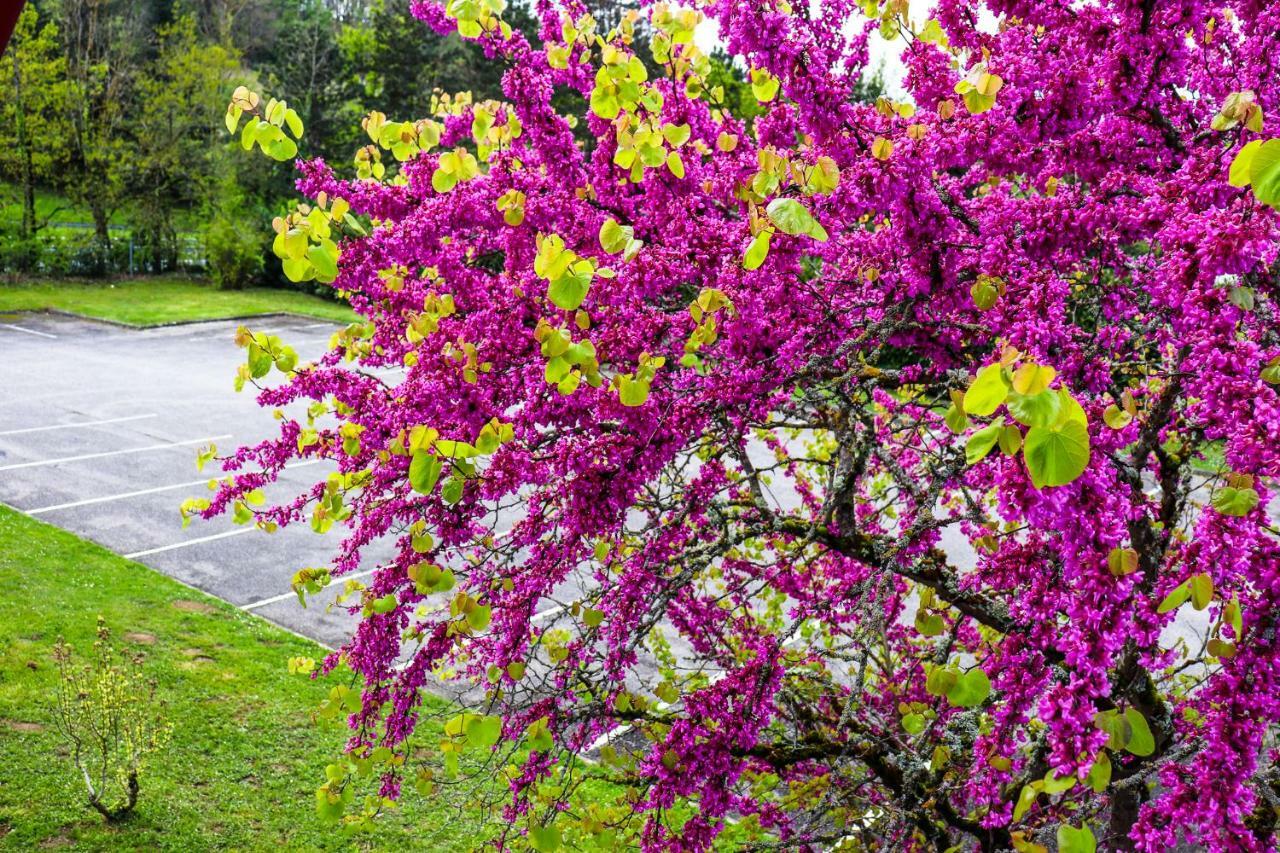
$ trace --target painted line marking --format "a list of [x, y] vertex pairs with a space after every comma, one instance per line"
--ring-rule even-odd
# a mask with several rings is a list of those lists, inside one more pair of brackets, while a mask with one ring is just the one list
[[258, 529], [255, 525], [232, 530], [158, 547], [143, 550], [123, 555], [127, 559], [133, 560], [141, 557], [212, 541], [252, 532]]
[[[588, 754], [597, 750], [609, 743], [612, 738], [623, 735], [632, 730], [633, 726], [629, 724], [621, 724], [603, 733], [584, 750], [579, 753], [578, 757], [590, 763], [596, 763]], [[714, 674], [709, 680], [709, 686], [716, 684], [727, 676], [727, 672], [721, 671]], [[798, 635], [794, 634], [781, 645], [785, 648], [792, 645], [802, 638]], [[668, 703], [660, 701], [653, 707], [657, 710], [664, 710], [672, 706]]]
[[[293, 590], [242, 606], [242, 610], [249, 611], [264, 606], [295, 597], [296, 593]], [[334, 580], [346, 580], [357, 579], [369, 576], [376, 572], [380, 567], [355, 573], [335, 576]], [[509, 528], [494, 535], [495, 539], [500, 540], [508, 536], [513, 532], [513, 528]]]
[[154, 413], [143, 414], [114, 418], [63, 424], [58, 424], [46, 426], [25, 428], [0, 431], [0, 436], [23, 434], [53, 430], [94, 426], [134, 421], [159, 417]]
[[87, 460], [134, 453], [146, 452], [205, 443], [217, 440], [232, 438], [231, 434], [220, 435], [197, 439], [153, 445], [137, 448], [132, 448], [44, 460], [0, 466], [0, 471], [13, 470]]
[[[251, 320], [245, 320], [239, 323], [254, 332], [268, 335], [290, 333], [297, 334], [305, 330], [324, 328], [335, 330], [342, 327], [342, 324], [326, 322], [303, 325], [275, 326], [263, 328], [255, 328], [250, 325]], [[234, 329], [218, 328], [190, 336], [187, 340], [194, 341], [216, 340], [234, 335]], [[292, 337], [288, 340], [292, 342], [296, 339]]]
[[[197, 480], [117, 494], [86, 499], [28, 510], [26, 514], [33, 515], [134, 497], [162, 492], [180, 488], [204, 485], [208, 483], [210, 479], [219, 479], [216, 477], [209, 477]], [[316, 464], [323, 460], [310, 460], [294, 465], [286, 466], [284, 470], [290, 470]]]
[[291, 598], [297, 597], [294, 591], [289, 592], [274, 596], [244, 605], [241, 609], [248, 611]]
[[0, 324], [0, 327], [2, 327], [25, 333], [50, 339], [57, 339], [56, 335], [51, 334], [31, 329], [21, 326], [13, 324]]
[[34, 516], [39, 514], [89, 505], [93, 504], [161, 492], [184, 487], [189, 487], [206, 484], [210, 478], [204, 479], [106, 496], [86, 499], [27, 510], [26, 514]]
[[325, 346], [327, 352], [327, 346], [330, 336], [318, 336], [314, 334], [309, 334], [305, 335], [297, 335], [291, 336], [287, 339], [287, 343], [292, 346], [304, 348], [315, 346]]
[[567, 609], [562, 605], [556, 605], [535, 614], [530, 618], [530, 622], [538, 622], [555, 616]]
[[[296, 597], [296, 592], [292, 591], [274, 596], [244, 605], [241, 609], [248, 611], [271, 604]], [[377, 568], [339, 576], [334, 576], [334, 580], [339, 580], [344, 581], [357, 579], [371, 575], [379, 569]]]

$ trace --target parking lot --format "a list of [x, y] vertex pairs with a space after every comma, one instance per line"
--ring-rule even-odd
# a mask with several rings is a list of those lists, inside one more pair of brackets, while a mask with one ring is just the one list
[[[303, 567], [328, 565], [342, 535], [340, 527], [321, 537], [303, 523], [268, 534], [223, 518], [182, 527], [179, 506], [186, 497], [207, 495], [206, 483], [220, 472], [208, 465], [203, 473], [195, 467], [196, 451], [212, 442], [223, 452], [275, 435], [277, 421], [255, 403], [252, 388], [237, 394], [232, 381], [245, 353], [232, 342], [238, 324], [279, 335], [306, 360], [320, 356], [338, 325], [279, 315], [247, 321], [217, 321], [138, 330], [54, 314], [0, 314], [0, 502], [76, 534], [332, 648], [347, 640], [357, 620], [341, 609], [326, 608], [341, 584], [301, 608], [289, 585], [294, 572]], [[295, 462], [267, 493], [270, 499], [292, 497], [323, 476], [325, 463]], [[581, 578], [571, 577], [553, 600], [543, 602], [533, 620], [545, 627], [567, 618], [567, 604], [581, 595]], [[390, 539], [367, 546], [360, 572], [342, 577], [358, 579], [392, 556]], [[515, 520], [504, 513], [495, 526], [500, 534]], [[640, 680], [653, 671], [646, 660]]]
[[[267, 535], [251, 526], [234, 526], [227, 517], [182, 528], [178, 507], [186, 497], [207, 494], [205, 484], [217, 471], [196, 471], [196, 451], [213, 441], [224, 451], [274, 435], [276, 421], [255, 403], [252, 392], [235, 393], [232, 380], [244, 353], [232, 343], [238, 321], [219, 321], [137, 330], [55, 314], [0, 315], [0, 502], [67, 530], [332, 648], [348, 638], [356, 618], [322, 605], [333, 593], [303, 609], [288, 585], [294, 572], [301, 567], [328, 565], [341, 532], [320, 536], [303, 523]], [[322, 353], [336, 324], [275, 315], [244, 322], [256, 331], [277, 333], [306, 360]], [[324, 475], [323, 463], [295, 463], [268, 496], [289, 497]], [[572, 578], [553, 600], [544, 601], [534, 620], [548, 626], [564, 617], [565, 605], [581, 594], [581, 579]], [[1205, 617], [1185, 607], [1166, 632], [1166, 640], [1198, 641], [1206, 628]], [[942, 544], [962, 570], [973, 565], [973, 552], [959, 532], [948, 527]], [[370, 545], [357, 578], [391, 555], [390, 541]], [[653, 672], [647, 660], [638, 667], [638, 687]], [[795, 501], [785, 490], [776, 496], [784, 506]], [[685, 645], [675, 637], [677, 656]]]
[[[194, 467], [197, 450], [213, 441], [223, 451], [273, 435], [278, 424], [255, 403], [251, 389], [236, 394], [231, 383], [244, 353], [232, 343], [237, 325], [278, 333], [306, 359], [319, 356], [337, 325], [296, 317], [273, 316], [246, 321], [221, 321], [138, 330], [57, 315], [25, 314], [0, 317], [0, 502], [70, 531], [332, 648], [349, 635], [354, 619], [314, 603], [302, 610], [288, 584], [297, 568], [326, 565], [337, 544], [338, 530], [321, 537], [302, 524], [269, 534], [222, 519], [194, 522], [183, 530], [178, 509], [184, 498], [207, 494], [204, 483], [218, 472]], [[286, 473], [273, 495], [295, 494], [324, 473], [305, 462]], [[361, 571], [370, 571], [383, 554], [374, 547]]]

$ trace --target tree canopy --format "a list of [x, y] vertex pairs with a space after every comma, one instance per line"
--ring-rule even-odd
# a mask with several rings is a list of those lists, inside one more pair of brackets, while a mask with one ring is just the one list
[[[1266, 132], [1280, 74], [1273, 47], [1280, 5], [1260, 2], [939, 0], [926, 20], [901, 1], [656, 4], [600, 27], [580, 4], [540, 2], [537, 39], [506, 23], [501, 0], [419, 1], [412, 13], [479, 46], [502, 73], [501, 97], [434, 97], [426, 115], [367, 114], [355, 168], [303, 159], [299, 187], [310, 199], [276, 220], [274, 249], [291, 277], [329, 282], [366, 318], [338, 333], [324, 358], [304, 365], [280, 339], [243, 329], [248, 358], [237, 380], [277, 411], [299, 402], [274, 438], [221, 459], [227, 478], [186, 512], [345, 531], [331, 565], [295, 577], [300, 598], [335, 584], [360, 622], [349, 643], [323, 663], [336, 684], [327, 715], [347, 717], [353, 736], [317, 795], [321, 815], [357, 827], [412, 784], [427, 793], [461, 783], [476, 766], [509, 782], [507, 845], [705, 850], [720, 836], [797, 848], [1168, 850], [1185, 841], [1213, 850], [1273, 850], [1280, 784], [1270, 739], [1280, 712], [1280, 534], [1268, 510], [1280, 470], [1280, 333], [1276, 263], [1280, 143]], [[286, 104], [241, 89], [227, 116], [243, 143], [288, 160], [301, 129]], [[734, 115], [700, 44], [704, 15], [747, 78], [759, 115]], [[871, 32], [903, 45], [905, 96], [860, 99]], [[297, 458], [329, 460], [335, 471], [291, 502], [264, 505], [260, 489]], [[443, 741], [415, 740], [420, 696], [444, 682], [465, 691]], [[360, 555], [387, 539], [396, 556], [365, 577]]]
[[[93, 226], [96, 272], [108, 271], [114, 228], [130, 227], [135, 241], [150, 249], [148, 267], [157, 271], [176, 267], [180, 233], [207, 235], [216, 278], [221, 248], [261, 258], [263, 249], [250, 237], [281, 209], [292, 182], [287, 165], [245, 162], [218, 135], [217, 119], [229, 91], [242, 83], [263, 86], [293, 102], [311, 132], [306, 155], [347, 159], [361, 134], [359, 119], [373, 108], [406, 114], [426, 114], [436, 88], [458, 87], [488, 98], [500, 94], [501, 67], [485, 61], [482, 48], [454, 34], [438, 34], [410, 15], [407, 0], [138, 0], [31, 0], [21, 12], [12, 44], [0, 57], [0, 197], [12, 195], [22, 213], [1, 224], [9, 253], [0, 258], [0, 268], [9, 267], [14, 245], [50, 237], [50, 219], [80, 219]], [[32, 257], [16, 252], [19, 271], [38, 271]], [[530, 14], [515, 12], [511, 18], [531, 28]], [[38, 204], [43, 193], [56, 198], [56, 204]]]

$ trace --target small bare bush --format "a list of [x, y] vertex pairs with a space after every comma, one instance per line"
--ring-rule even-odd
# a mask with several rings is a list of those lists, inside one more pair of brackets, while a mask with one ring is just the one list
[[136, 806], [140, 788], [139, 780], [148, 757], [164, 748], [173, 728], [165, 721], [160, 704], [156, 700], [156, 682], [146, 677], [142, 668], [143, 655], [113, 648], [110, 631], [101, 616], [91, 656], [82, 663], [75, 661], [72, 647], [59, 638], [53, 650], [60, 674], [56, 711], [57, 728], [72, 747], [71, 757], [87, 788], [88, 804], [109, 821], [121, 820]]

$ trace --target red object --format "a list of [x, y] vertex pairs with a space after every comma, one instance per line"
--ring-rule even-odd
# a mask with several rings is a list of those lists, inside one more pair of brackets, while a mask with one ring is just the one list
[[0, 0], [0, 53], [4, 50], [7, 46], [19, 16], [27, 0]]

